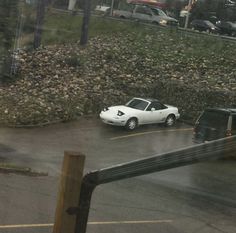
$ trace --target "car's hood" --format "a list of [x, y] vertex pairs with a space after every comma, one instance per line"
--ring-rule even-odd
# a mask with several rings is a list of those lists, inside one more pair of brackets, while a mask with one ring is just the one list
[[168, 16], [164, 17], [164, 16], [160, 19], [163, 20], [175, 22], [177, 22], [179, 21], [174, 18]]
[[139, 110], [128, 107], [124, 105], [120, 105], [118, 106], [113, 106], [109, 107], [109, 111], [112, 113], [114, 112], [115, 115], [118, 111], [121, 111], [126, 114], [132, 114], [138, 111], [141, 111]]

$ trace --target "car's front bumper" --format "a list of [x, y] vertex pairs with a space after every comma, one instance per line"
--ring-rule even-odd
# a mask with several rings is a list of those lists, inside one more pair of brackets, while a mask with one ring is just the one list
[[121, 118], [116, 117], [118, 118], [112, 117], [106, 114], [106, 112], [101, 112], [100, 115], [101, 120], [106, 124], [117, 126], [125, 126], [127, 120], [123, 118], [119, 117]]

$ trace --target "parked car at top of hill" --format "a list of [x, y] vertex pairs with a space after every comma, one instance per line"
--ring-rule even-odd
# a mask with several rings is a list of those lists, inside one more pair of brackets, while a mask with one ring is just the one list
[[103, 16], [109, 15], [111, 7], [110, 9], [110, 6], [101, 5], [97, 5], [95, 9], [94, 8], [95, 13], [97, 13], [101, 15], [105, 15]]
[[127, 0], [127, 3], [134, 4], [140, 4], [147, 5], [151, 6], [156, 7], [163, 10], [166, 9], [167, 5], [166, 3], [158, 1], [146, 0]]
[[195, 19], [197, 20], [193, 20], [190, 24], [191, 28], [195, 30], [197, 30], [203, 32], [203, 31], [208, 32], [215, 33], [219, 33], [219, 28], [214, 25], [214, 24], [207, 20], [201, 20]]
[[166, 126], [170, 126], [174, 125], [176, 121], [180, 116], [179, 112], [177, 107], [172, 106], [164, 104], [155, 99], [145, 98], [134, 98], [124, 105], [113, 106], [103, 109], [100, 114], [100, 118], [104, 123], [117, 126], [122, 126], [126, 127], [126, 129], [130, 130], [134, 130], [138, 125], [158, 123], [165, 123]]
[[216, 21], [216, 26], [220, 29], [220, 33], [224, 35], [226, 35], [236, 37], [236, 23], [235, 23], [228, 21], [218, 21], [217, 23]]
[[235, 7], [236, 5], [236, 1], [234, 0], [226, 0], [225, 2], [225, 6], [228, 7]]
[[167, 25], [174, 26], [178, 26], [178, 20], [175, 19], [166, 15], [165, 12], [158, 8], [152, 6], [142, 5], [136, 5], [130, 4], [130, 10], [114, 10], [113, 12], [113, 16], [122, 18], [133, 19], [145, 22], [149, 22], [155, 24], [163, 26], [169, 26]]

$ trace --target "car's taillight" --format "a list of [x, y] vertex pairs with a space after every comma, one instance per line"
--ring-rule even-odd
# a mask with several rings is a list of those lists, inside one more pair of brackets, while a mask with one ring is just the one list
[[195, 127], [193, 129], [193, 134], [196, 134], [197, 132], [197, 127], [199, 124], [198, 120], [195, 124]]
[[232, 136], [232, 134], [231, 130], [227, 130], [226, 133], [226, 137], [228, 137]]

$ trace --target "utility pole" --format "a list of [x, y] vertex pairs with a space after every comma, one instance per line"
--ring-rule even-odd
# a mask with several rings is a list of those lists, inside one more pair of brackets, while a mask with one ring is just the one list
[[84, 7], [83, 12], [84, 10], [83, 17], [82, 28], [80, 41], [80, 45], [84, 45], [83, 46], [87, 44], [88, 40], [88, 30], [90, 17], [91, 11], [91, 0], [84, 0]]
[[184, 28], [187, 28], [189, 23], [189, 19], [191, 6], [192, 4], [192, 0], [189, 0], [188, 4], [187, 15], [185, 20], [185, 24]]
[[113, 15], [114, 1], [116, 0], [112, 0], [111, 4], [110, 15], [110, 16], [114, 16]]
[[37, 5], [36, 22], [34, 37], [34, 44], [33, 42], [34, 49], [37, 49], [40, 45], [41, 44], [42, 30], [43, 23], [45, 12], [45, 0], [38, 0]]

